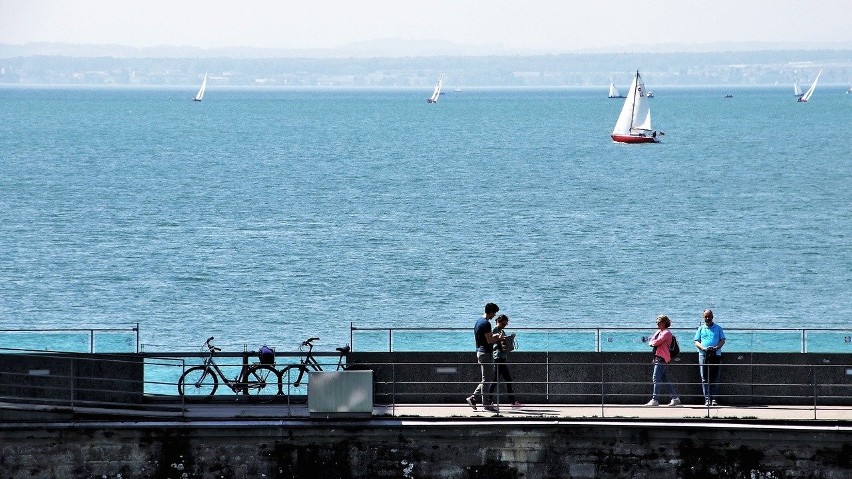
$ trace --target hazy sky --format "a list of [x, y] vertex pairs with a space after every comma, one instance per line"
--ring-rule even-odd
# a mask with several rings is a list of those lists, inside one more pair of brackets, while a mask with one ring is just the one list
[[39, 41], [71, 43], [114, 44], [142, 47], [170, 45], [208, 48], [242, 46], [294, 49], [330, 48], [360, 41], [393, 38], [411, 40], [438, 39], [462, 45], [502, 45], [509, 48], [548, 51], [569, 51], [618, 45], [672, 43], [695, 44], [724, 41], [801, 42], [847, 42], [852, 41], [852, 0], [647, 0], [637, 1], [587, 0], [433, 0], [427, 1], [405, 0], [228, 0], [0, 0], [0, 43], [20, 44]]

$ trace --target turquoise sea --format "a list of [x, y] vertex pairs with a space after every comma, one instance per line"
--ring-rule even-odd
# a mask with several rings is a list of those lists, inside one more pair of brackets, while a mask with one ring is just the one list
[[[209, 89], [203, 102], [190, 101], [197, 87], [163, 89], [2, 87], [0, 91], [0, 328], [138, 327], [144, 351], [197, 351], [209, 335], [227, 350], [266, 344], [289, 351], [308, 336], [322, 337], [321, 350], [349, 342], [350, 324], [367, 328], [470, 328], [486, 301], [497, 302], [515, 327], [653, 328], [656, 314], [669, 314], [676, 328], [695, 329], [705, 308], [713, 308], [718, 323], [727, 328], [836, 328], [849, 338], [852, 297], [852, 146], [852, 97], [839, 87], [821, 86], [808, 104], [797, 103], [788, 88], [664, 88], [646, 77], [655, 127], [667, 133], [657, 145], [616, 145], [608, 138], [623, 102], [606, 98], [607, 89], [472, 89], [444, 94], [436, 105], [425, 103], [430, 90]], [[425, 349], [444, 340], [438, 335], [422, 343]]]

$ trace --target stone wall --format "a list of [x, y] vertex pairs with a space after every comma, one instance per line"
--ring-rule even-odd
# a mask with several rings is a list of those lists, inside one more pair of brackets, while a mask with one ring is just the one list
[[849, 431], [834, 427], [816, 428], [753, 427], [747, 424], [643, 424], [627, 422], [547, 422], [475, 420], [447, 423], [431, 423], [376, 419], [367, 421], [325, 421], [194, 424], [56, 424], [49, 426], [0, 424], [0, 476], [7, 479], [40, 478], [303, 478], [346, 479], [371, 478], [516, 479], [653, 478], [804, 478], [845, 479], [852, 476], [852, 448]]

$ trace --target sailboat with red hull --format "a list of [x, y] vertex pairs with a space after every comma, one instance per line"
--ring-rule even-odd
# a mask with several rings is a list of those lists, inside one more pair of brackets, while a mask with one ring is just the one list
[[638, 70], [627, 93], [626, 99], [611, 136], [613, 141], [623, 143], [659, 143], [658, 132], [651, 127], [651, 120], [650, 103], [646, 95], [646, 91]]

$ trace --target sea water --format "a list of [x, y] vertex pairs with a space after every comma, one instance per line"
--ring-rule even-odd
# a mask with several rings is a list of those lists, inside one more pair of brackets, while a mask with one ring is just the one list
[[[807, 104], [797, 103], [787, 88], [652, 88], [657, 96], [650, 100], [654, 126], [666, 133], [658, 145], [617, 145], [608, 138], [624, 100], [606, 99], [606, 89], [471, 89], [443, 94], [438, 104], [426, 104], [426, 90], [209, 89], [203, 102], [191, 102], [195, 89], [67, 88], [0, 87], [0, 329], [138, 327], [143, 351], [196, 351], [210, 335], [227, 351], [268, 344], [291, 352], [306, 337], [320, 337], [320, 351], [350, 342], [350, 328], [423, 328], [424, 334], [401, 334], [397, 349], [470, 349], [469, 331], [450, 340], [430, 328], [471, 328], [486, 302], [496, 302], [523, 333], [521, 348], [536, 349], [536, 333], [554, 350], [606, 346], [621, 334], [578, 333], [569, 340], [535, 328], [637, 328], [623, 342], [639, 349], [660, 313], [671, 317], [683, 344], [700, 322], [702, 309], [712, 308], [724, 328], [837, 329], [818, 341], [833, 351], [850, 352], [848, 306], [852, 301], [852, 216], [850, 212], [852, 96], [827, 84]], [[772, 350], [778, 336], [798, 347], [801, 333], [774, 335], [762, 332], [729, 344], [732, 350]], [[377, 332], [379, 344], [387, 344], [387, 332]]]

